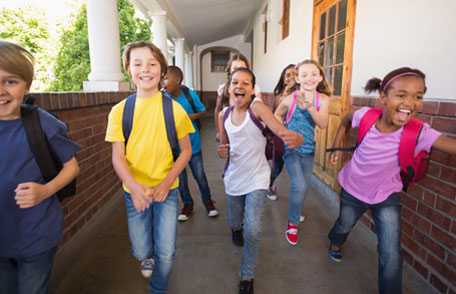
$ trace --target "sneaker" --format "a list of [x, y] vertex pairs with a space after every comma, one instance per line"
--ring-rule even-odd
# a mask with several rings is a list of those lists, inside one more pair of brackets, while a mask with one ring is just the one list
[[232, 240], [233, 244], [237, 246], [242, 247], [244, 242], [243, 235], [243, 230], [241, 229], [239, 230], [232, 230]]
[[141, 272], [144, 278], [150, 278], [153, 272], [154, 266], [154, 261], [152, 258], [148, 258], [141, 261]]
[[210, 200], [206, 203], [205, 202], [205, 206], [209, 217], [215, 217], [219, 215], [219, 213], [217, 209], [216, 209], [214, 205], [214, 201]]
[[306, 217], [302, 215], [301, 215], [299, 219], [300, 224], [301, 223], [305, 221]]
[[187, 221], [191, 216], [193, 213], [193, 204], [184, 204], [183, 208], [182, 208], [181, 212], [178, 217], [178, 221], [183, 222]]
[[249, 280], [241, 280], [239, 286], [239, 294], [254, 294], [253, 281], [253, 279]]
[[328, 251], [328, 255], [330, 258], [332, 260], [336, 262], [341, 262], [343, 256], [340, 248], [334, 249], [337, 247], [331, 244]]
[[289, 221], [288, 226], [286, 232], [286, 238], [289, 243], [294, 246], [297, 244], [298, 240], [298, 226], [290, 223]]
[[275, 186], [271, 186], [266, 195], [269, 200], [276, 201], [278, 198], [276, 191], [276, 187]]

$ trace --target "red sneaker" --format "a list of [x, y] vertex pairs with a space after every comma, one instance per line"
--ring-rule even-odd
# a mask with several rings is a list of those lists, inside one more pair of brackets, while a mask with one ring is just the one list
[[288, 225], [286, 232], [286, 238], [289, 243], [294, 246], [297, 244], [298, 240], [298, 226], [293, 224], [289, 222]]

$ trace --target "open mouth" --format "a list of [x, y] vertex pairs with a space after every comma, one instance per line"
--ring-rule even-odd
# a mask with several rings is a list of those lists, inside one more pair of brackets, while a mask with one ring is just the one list
[[5, 105], [11, 102], [11, 100], [5, 99], [1, 99], [0, 97], [0, 105]]
[[403, 108], [399, 108], [396, 112], [400, 122], [405, 122], [409, 119], [412, 114], [412, 110]]
[[141, 76], [140, 75], [139, 80], [144, 81], [150, 81], [154, 78], [153, 77], [149, 76]]
[[241, 98], [245, 97], [246, 93], [243, 91], [234, 91], [234, 96], [237, 98]]

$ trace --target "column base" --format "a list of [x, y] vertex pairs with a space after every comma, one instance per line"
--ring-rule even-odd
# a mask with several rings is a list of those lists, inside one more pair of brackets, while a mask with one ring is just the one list
[[83, 84], [83, 90], [86, 92], [121, 92], [128, 91], [130, 90], [130, 86], [128, 82], [122, 81], [84, 81]]

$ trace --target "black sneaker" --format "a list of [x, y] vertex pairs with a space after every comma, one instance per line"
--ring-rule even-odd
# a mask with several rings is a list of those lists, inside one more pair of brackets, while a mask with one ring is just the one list
[[219, 214], [218, 210], [216, 209], [214, 205], [214, 201], [210, 200], [204, 204], [205, 206], [209, 217], [217, 217]]
[[249, 280], [241, 280], [239, 286], [239, 294], [254, 294], [253, 279]]
[[183, 208], [182, 208], [181, 212], [178, 217], [178, 221], [183, 222], [187, 221], [191, 216], [193, 213], [193, 204], [184, 204]]
[[241, 229], [239, 230], [232, 230], [232, 240], [233, 244], [237, 246], [242, 247], [244, 243], [243, 234], [243, 230]]
[[330, 258], [331, 259], [336, 262], [341, 262], [342, 260], [343, 254], [342, 256], [341, 250], [340, 248], [336, 249], [335, 248], [332, 244], [331, 244], [328, 251], [328, 255]]

